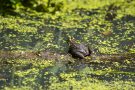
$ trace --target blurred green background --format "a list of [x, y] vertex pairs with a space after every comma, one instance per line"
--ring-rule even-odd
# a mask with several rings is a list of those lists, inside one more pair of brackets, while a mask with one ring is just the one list
[[66, 41], [68, 36], [72, 36], [80, 42], [84, 42], [90, 45], [91, 49], [96, 53], [107, 53], [111, 54], [112, 53], [131, 52], [135, 52], [134, 47], [135, 49], [135, 31], [134, 33], [135, 27], [135, 11], [134, 13], [135, 5], [135, 1], [133, 0], [93, 0], [56, 0], [1, 0], [0, 7], [0, 49], [3, 50], [40, 50], [47, 49], [54, 50], [60, 52], [67, 52], [68, 45]]

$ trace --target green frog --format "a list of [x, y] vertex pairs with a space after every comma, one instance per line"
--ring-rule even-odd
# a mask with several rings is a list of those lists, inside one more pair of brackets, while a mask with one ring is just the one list
[[69, 48], [68, 53], [70, 53], [74, 59], [75, 58], [83, 59], [87, 56], [90, 56], [92, 52], [89, 47], [82, 43], [78, 43], [73, 39], [69, 39]]

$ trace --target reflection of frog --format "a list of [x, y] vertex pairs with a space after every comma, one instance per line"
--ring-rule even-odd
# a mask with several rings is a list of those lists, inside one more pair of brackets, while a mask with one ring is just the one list
[[69, 41], [69, 49], [68, 53], [70, 53], [71, 54], [73, 58], [78, 58], [82, 59], [87, 56], [90, 56], [91, 52], [90, 48], [85, 45], [81, 43], [77, 43], [75, 40], [71, 39]]

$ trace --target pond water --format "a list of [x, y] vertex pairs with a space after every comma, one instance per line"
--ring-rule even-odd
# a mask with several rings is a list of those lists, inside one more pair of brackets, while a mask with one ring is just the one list
[[90, 90], [92, 90], [92, 88], [95, 88], [95, 90], [99, 90], [100, 89], [97, 89], [102, 87], [106, 90], [110, 90], [115, 89], [121, 90], [124, 85], [126, 89], [131, 90], [135, 87], [135, 61], [133, 60], [126, 60], [123, 62], [117, 62], [105, 61], [93, 60], [88, 63], [85, 63], [81, 61], [77, 61], [73, 63], [69, 63], [57, 62], [53, 60], [33, 59], [17, 59], [15, 60], [1, 60], [0, 69], [0, 87], [1, 89], [10, 90], [14, 89], [17, 90], [61, 90], [77, 90], [75, 89], [81, 90], [84, 88], [86, 88]]
[[[48, 50], [67, 54], [68, 48], [69, 47], [67, 41], [68, 36], [74, 37], [77, 42], [83, 42], [87, 43], [90, 47], [94, 54], [121, 54], [120, 56], [117, 57], [112, 55], [108, 57], [99, 57], [98, 59], [96, 55], [93, 59], [87, 62], [83, 62], [83, 60], [76, 60], [75, 62], [64, 62], [59, 58], [64, 58], [57, 55], [48, 59], [32, 59], [37, 56], [31, 52], [27, 54], [23, 53], [24, 57], [30, 57], [23, 59], [15, 58], [17, 59], [11, 59], [13, 54], [16, 58], [20, 55], [18, 52], [10, 54], [11, 53], [2, 53], [2, 55], [0, 51], [0, 89], [9, 90], [102, 90], [120, 90], [134, 90], [135, 86], [135, 55], [131, 56], [126, 56], [122, 55], [124, 53], [135, 53], [135, 17], [131, 9], [134, 7], [134, 2], [130, 3], [123, 3], [123, 0], [121, 4], [118, 1], [115, 5], [121, 7], [113, 14], [117, 13], [116, 17], [112, 20], [106, 20], [106, 16], [114, 13], [106, 11], [108, 7], [111, 7], [107, 5], [103, 6], [99, 1], [103, 0], [99, 0], [98, 2], [100, 7], [93, 9], [82, 9], [77, 8], [71, 11], [61, 15], [55, 16], [49, 16], [44, 13], [37, 13], [24, 12], [17, 16], [8, 16], [6, 17], [0, 16], [0, 50], [6, 51], [15, 50], [26, 51], [37, 51]], [[42, 53], [44, 57], [48, 56], [48, 52], [47, 54]], [[69, 58], [65, 58], [65, 61], [69, 61]], [[117, 58], [120, 58], [121, 62], [117, 61]], [[52, 58], [56, 58], [58, 60], [52, 60]], [[7, 57], [3, 60], [1, 57]], [[74, 0], [68, 0], [71, 1], [76, 1]], [[134, 1], [132, 0], [126, 0], [129, 1]]]

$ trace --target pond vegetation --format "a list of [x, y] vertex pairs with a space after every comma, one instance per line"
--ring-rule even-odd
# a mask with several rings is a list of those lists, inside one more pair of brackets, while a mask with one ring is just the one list
[[[28, 0], [27, 2], [24, 0], [2, 0], [0, 6], [0, 72], [0, 89], [7, 90], [102, 90], [134, 90], [135, 86], [135, 20], [135, 1], [133, 0], [67, 0]], [[92, 52], [91, 56], [89, 56], [83, 59], [76, 59], [72, 58], [70, 54], [68, 54], [69, 47], [68, 42], [68, 37], [74, 37], [78, 43], [83, 43], [87, 44], [90, 48]]]

